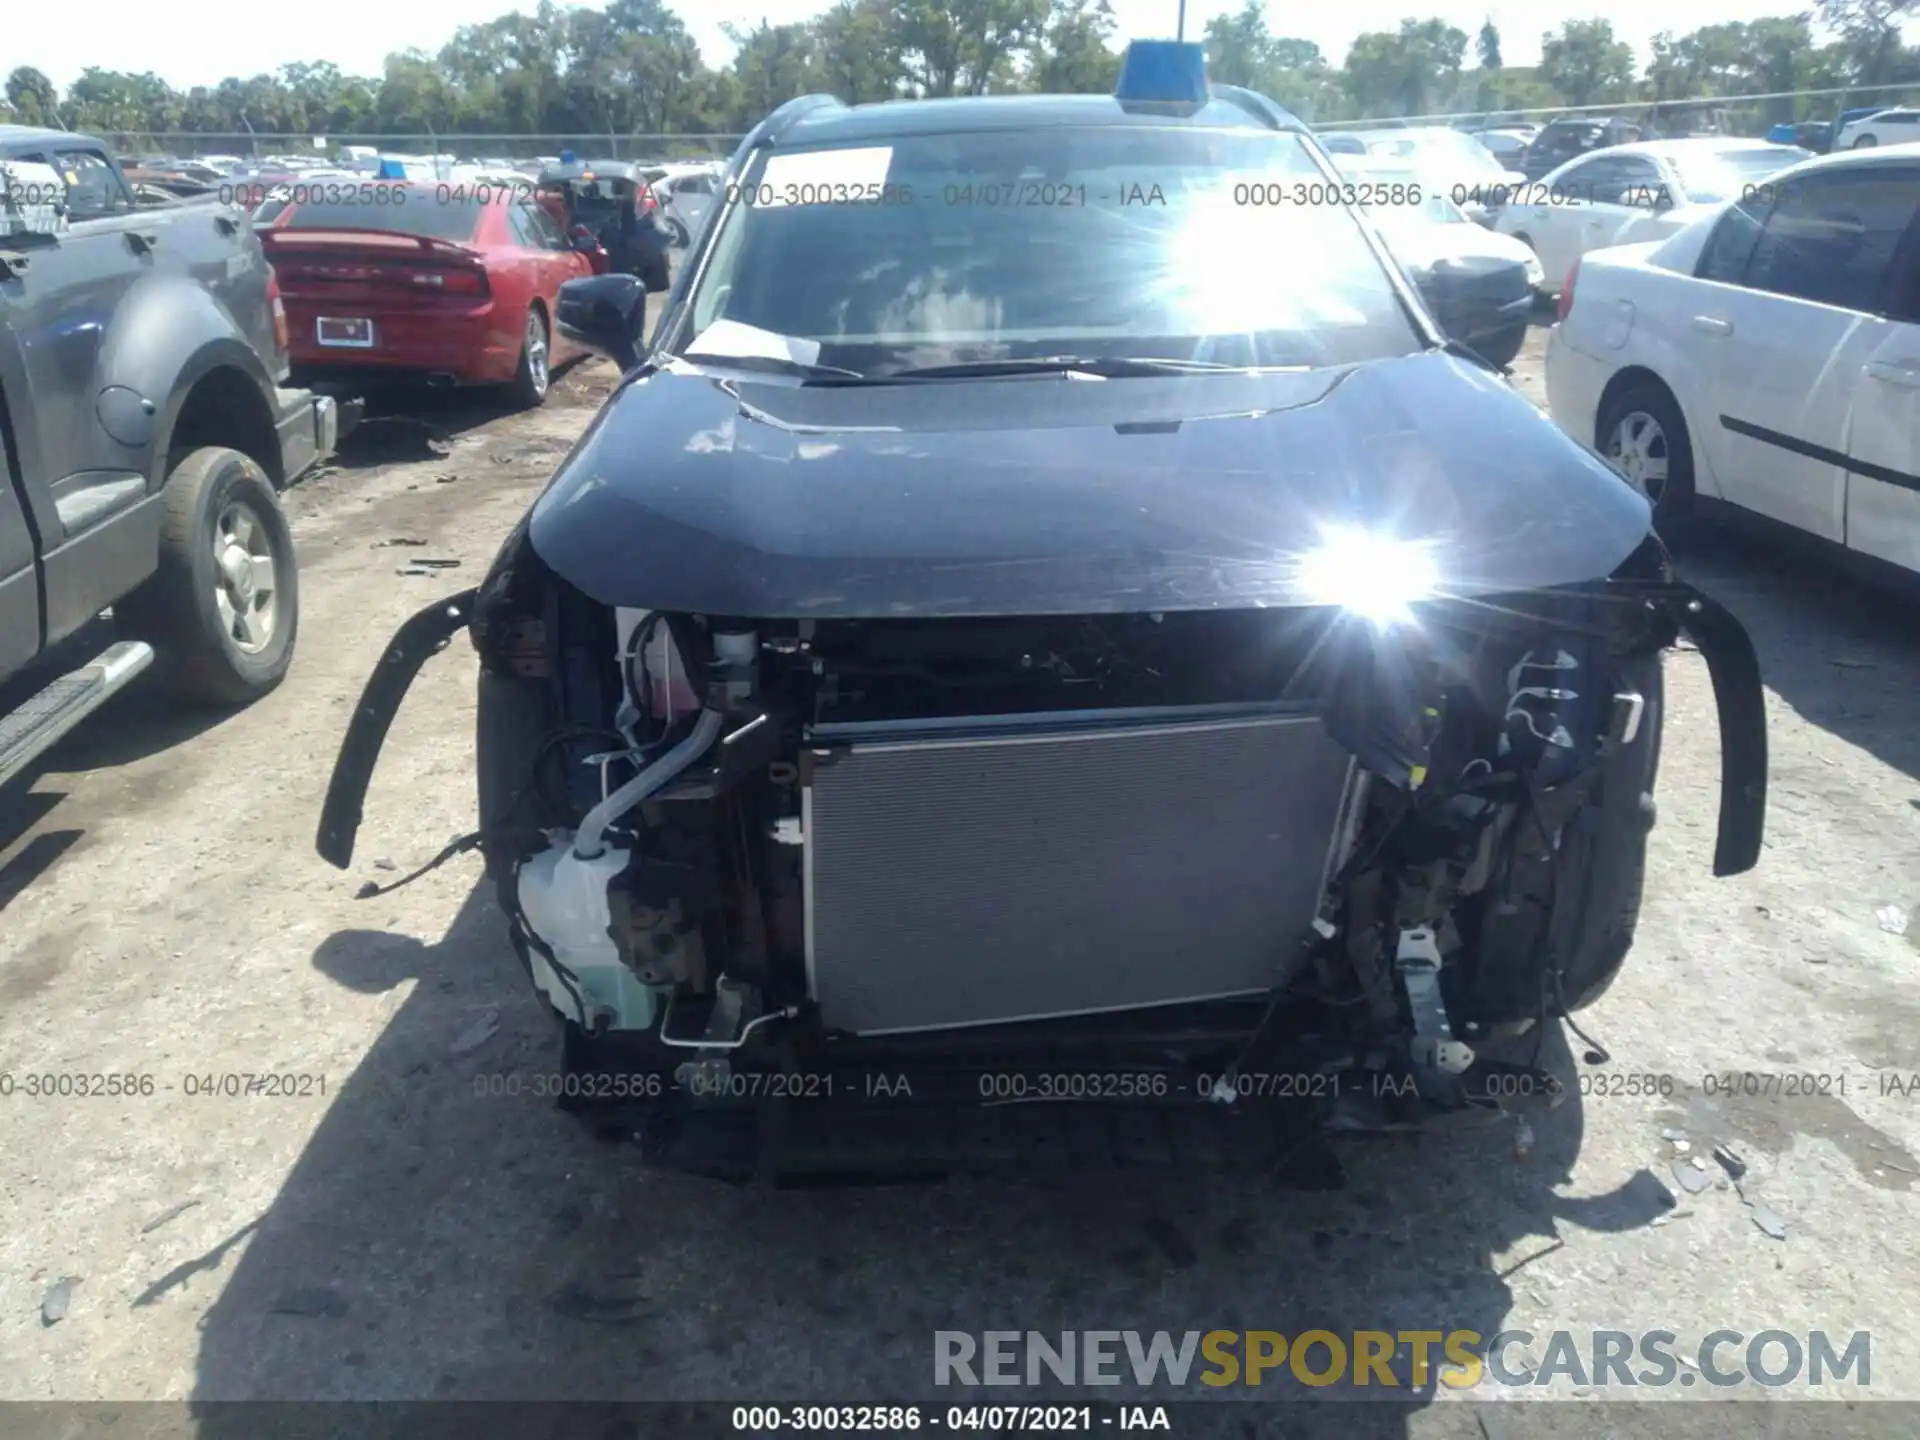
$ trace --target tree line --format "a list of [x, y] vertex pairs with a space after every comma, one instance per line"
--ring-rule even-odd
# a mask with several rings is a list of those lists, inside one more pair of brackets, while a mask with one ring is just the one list
[[[1104, 92], [1117, 78], [1115, 22], [1106, 0], [841, 0], [809, 22], [725, 28], [736, 52], [724, 66], [710, 66], [666, 0], [613, 0], [603, 9], [572, 8], [541, 0], [536, 10], [460, 27], [436, 54], [413, 49], [390, 54], [379, 76], [350, 76], [331, 63], [290, 62], [276, 72], [179, 90], [160, 77], [90, 67], [63, 92], [29, 63], [7, 72], [0, 120], [127, 136], [171, 134], [501, 134], [610, 135], [740, 133], [792, 95], [827, 90], [847, 101], [1028, 91]], [[1920, 48], [1906, 45], [1899, 26], [1920, 0], [1818, 0], [1818, 10], [1656, 35], [1644, 69], [1605, 18], [1571, 21], [1544, 35], [1537, 66], [1506, 66], [1500, 33], [1490, 20], [1473, 35], [1440, 19], [1404, 19], [1396, 30], [1362, 33], [1338, 66], [1309, 41], [1274, 33], [1261, 0], [1247, 0], [1241, 11], [1212, 19], [1203, 32], [1214, 79], [1260, 89], [1314, 122], [1460, 111], [1481, 112], [1920, 82]], [[1791, 101], [1768, 107], [1768, 120], [1797, 118]]]

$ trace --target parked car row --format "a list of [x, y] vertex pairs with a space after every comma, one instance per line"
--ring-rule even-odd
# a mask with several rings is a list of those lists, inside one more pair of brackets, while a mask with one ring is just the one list
[[1586, 252], [1631, 240], [1652, 239], [1675, 232], [1705, 211], [1753, 192], [1786, 167], [1808, 158], [1807, 151], [1762, 141], [1716, 138], [1632, 142], [1579, 156], [1520, 188], [1492, 221], [1494, 228], [1523, 242], [1538, 256], [1543, 273], [1541, 290], [1557, 294], [1570, 266]]
[[1724, 205], [1707, 209], [1666, 240], [1600, 249], [1577, 257], [1566, 280], [1547, 354], [1546, 381], [1552, 416], [1567, 432], [1612, 460], [1654, 503], [1657, 523], [1669, 530], [1698, 513], [1731, 508], [1790, 528], [1869, 565], [1920, 573], [1920, 181], [1920, 144], [1848, 149], [1787, 167]]
[[288, 315], [293, 372], [302, 384], [349, 390], [399, 383], [497, 387], [518, 407], [538, 406], [548, 395], [553, 366], [582, 353], [556, 331], [558, 293], [565, 281], [611, 270], [636, 275], [650, 292], [666, 290], [668, 236], [651, 191], [634, 162], [571, 160], [542, 169], [526, 186], [382, 179], [361, 182], [379, 197], [294, 186], [265, 200], [253, 213], [254, 227], [280, 281]]

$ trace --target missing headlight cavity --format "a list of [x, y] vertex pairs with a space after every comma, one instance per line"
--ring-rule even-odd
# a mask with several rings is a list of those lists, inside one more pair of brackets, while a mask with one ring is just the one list
[[544, 664], [503, 642], [482, 658], [483, 810], [501, 823], [488, 851], [533, 980], [577, 1037], [569, 1053], [703, 1083], [719, 1098], [747, 1093], [715, 1080], [759, 1069], [791, 1075], [887, 1058], [952, 1078], [994, 1056], [1042, 1054], [1076, 1064], [1122, 1056], [1167, 1074], [1166, 1097], [1200, 1098], [1192, 1077], [1283, 1060], [1309, 1073], [1399, 1069], [1428, 1104], [1474, 1103], [1475, 1044], [1592, 1002], [1621, 967], [1638, 913], [1662, 711], [1661, 652], [1678, 626], [1667, 600], [1600, 587], [1422, 606], [1414, 624], [1380, 625], [1328, 608], [1017, 619], [810, 621], [606, 609], [556, 582], [542, 595]]

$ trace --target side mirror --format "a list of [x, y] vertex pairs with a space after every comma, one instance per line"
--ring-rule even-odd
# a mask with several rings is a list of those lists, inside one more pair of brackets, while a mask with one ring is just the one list
[[601, 274], [563, 282], [557, 296], [556, 321], [562, 336], [615, 360], [625, 372], [638, 366], [645, 351], [646, 289], [638, 277], [622, 274]]

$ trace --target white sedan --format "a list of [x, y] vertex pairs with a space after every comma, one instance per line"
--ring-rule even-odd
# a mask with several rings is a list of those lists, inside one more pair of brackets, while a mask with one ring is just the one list
[[1856, 120], [1844, 126], [1836, 138], [1833, 150], [1843, 150], [1920, 142], [1920, 108], [1893, 107]]
[[1610, 460], [1654, 502], [1656, 523], [1669, 529], [1694, 511], [1729, 505], [1817, 537], [1846, 552], [1920, 572], [1920, 273], [1912, 261], [1920, 241], [1920, 148], [1916, 145], [1836, 153], [1785, 170], [1749, 199], [1735, 202], [1665, 241], [1614, 248], [1588, 255], [1572, 270], [1544, 367], [1550, 412], [1560, 427]]
[[[1708, 137], [1622, 144], [1579, 156], [1535, 181], [1517, 185], [1493, 222], [1494, 228], [1526, 242], [1540, 258], [1547, 293], [1557, 293], [1570, 266], [1586, 252], [1623, 242], [1622, 229], [1637, 220], [1655, 221], [1671, 213], [1741, 198], [1789, 165], [1809, 158], [1806, 150], [1762, 141]], [[1700, 213], [1681, 214], [1676, 229]], [[1636, 233], [1631, 239], [1654, 238]]]

